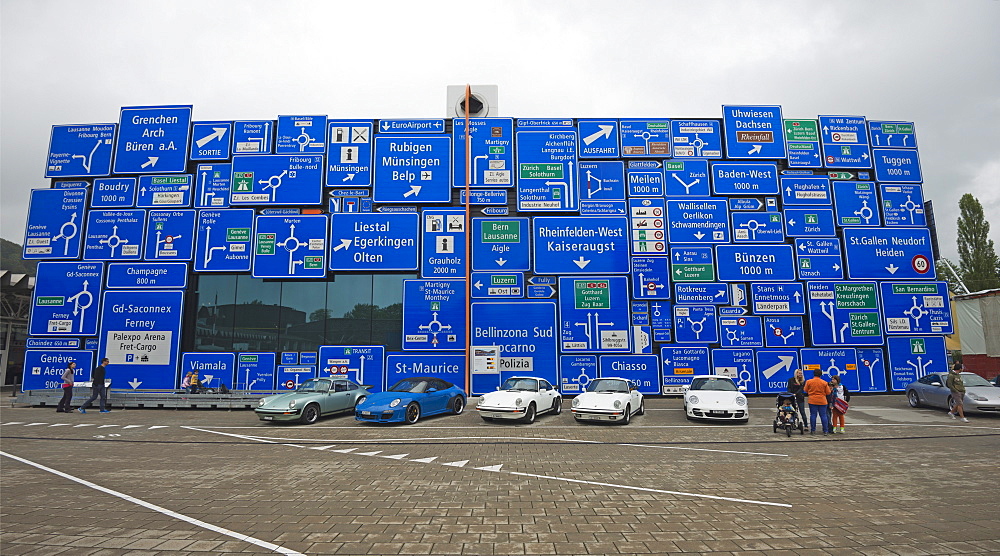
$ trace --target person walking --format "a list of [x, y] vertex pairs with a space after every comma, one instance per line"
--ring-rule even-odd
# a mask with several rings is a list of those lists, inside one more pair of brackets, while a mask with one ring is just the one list
[[802, 369], [796, 369], [792, 378], [790, 378], [786, 387], [787, 392], [794, 394], [802, 420], [804, 426], [809, 426], [809, 420], [807, 414], [807, 410], [805, 402], [806, 397], [804, 391], [804, 386], [806, 382]]
[[845, 403], [850, 402], [850, 393], [842, 381], [840, 375], [836, 375], [831, 378], [830, 385], [832, 391], [833, 403], [831, 404], [832, 418], [831, 428], [834, 434], [838, 433], [845, 434], [845, 417], [846, 411], [842, 412], [838, 407], [837, 400], [841, 400]]
[[946, 381], [946, 386], [950, 391], [954, 407], [947, 413], [952, 419], [956, 419], [956, 412], [960, 417], [962, 422], [969, 422], [964, 413], [964, 398], [966, 390], [963, 380], [961, 376], [961, 372], [964, 368], [964, 364], [956, 362], [951, 370], [948, 374]]
[[67, 413], [72, 411], [71, 404], [73, 393], [73, 387], [75, 379], [75, 373], [76, 363], [71, 360], [68, 364], [61, 377], [63, 381], [62, 388], [63, 390], [62, 397], [57, 405], [56, 412]]
[[91, 378], [92, 382], [92, 394], [77, 410], [82, 414], [86, 414], [86, 408], [91, 406], [92, 402], [100, 396], [100, 413], [110, 413], [106, 406], [107, 396], [105, 385], [105, 375], [106, 367], [109, 363], [109, 359], [104, 357], [101, 362], [92, 372]]
[[828, 397], [831, 392], [830, 386], [826, 381], [822, 379], [822, 370], [816, 369], [814, 372], [814, 378], [808, 380], [803, 389], [808, 396], [808, 401], [810, 409], [810, 433], [814, 435], [818, 418], [822, 423], [822, 430], [824, 435], [830, 434], [830, 424], [827, 410], [829, 402]]

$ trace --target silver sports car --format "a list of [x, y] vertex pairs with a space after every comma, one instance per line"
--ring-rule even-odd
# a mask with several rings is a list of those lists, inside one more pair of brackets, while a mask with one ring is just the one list
[[[924, 376], [907, 386], [906, 390], [907, 400], [912, 407], [918, 407], [922, 405], [938, 407], [951, 410], [954, 405], [950, 391], [945, 385], [948, 372], [934, 372]], [[966, 389], [964, 400], [964, 409], [966, 413], [981, 412], [1000, 413], [1000, 388], [995, 387], [985, 379], [971, 372], [962, 372], [961, 376]]]

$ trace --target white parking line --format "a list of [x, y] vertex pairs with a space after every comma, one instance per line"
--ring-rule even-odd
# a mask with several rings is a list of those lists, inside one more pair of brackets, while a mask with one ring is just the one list
[[302, 553], [265, 541], [205, 522], [113, 490], [17, 456], [0, 451], [0, 455], [7, 457], [88, 487], [111, 495], [174, 518], [260, 547], [277, 553], [292, 556], [305, 556]]

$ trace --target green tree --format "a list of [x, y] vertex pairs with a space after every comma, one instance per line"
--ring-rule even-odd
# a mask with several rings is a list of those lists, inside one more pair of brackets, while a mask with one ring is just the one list
[[309, 322], [315, 322], [332, 318], [332, 312], [328, 309], [323, 308], [321, 309], [317, 309], [310, 313], [309, 318]]
[[[957, 265], [949, 259], [943, 258], [936, 263], [935, 268], [938, 280], [946, 282], [950, 292], [959, 295], [967, 293], [960, 284], [959, 278], [950, 268], [957, 268]], [[943, 263], [946, 261], [952, 266]]]
[[31, 260], [27, 261], [22, 259], [22, 246], [5, 239], [0, 238], [0, 269], [7, 270], [13, 273], [21, 273], [33, 276], [36, 274], [37, 261]]
[[985, 218], [981, 203], [971, 194], [966, 193], [959, 201], [960, 215], [957, 222], [958, 230], [958, 237], [957, 241], [960, 260], [960, 267], [958, 271], [967, 288], [972, 291], [1000, 288], [1000, 277], [997, 272], [998, 260], [993, 241], [989, 239], [990, 224]]

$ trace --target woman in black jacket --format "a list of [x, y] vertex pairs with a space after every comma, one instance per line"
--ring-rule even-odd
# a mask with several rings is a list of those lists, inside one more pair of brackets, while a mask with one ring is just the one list
[[802, 369], [796, 369], [792, 378], [789, 379], [786, 389], [788, 392], [794, 394], [802, 420], [804, 426], [808, 427], [809, 423], [805, 403], [805, 399], [804, 386], [806, 381]]

